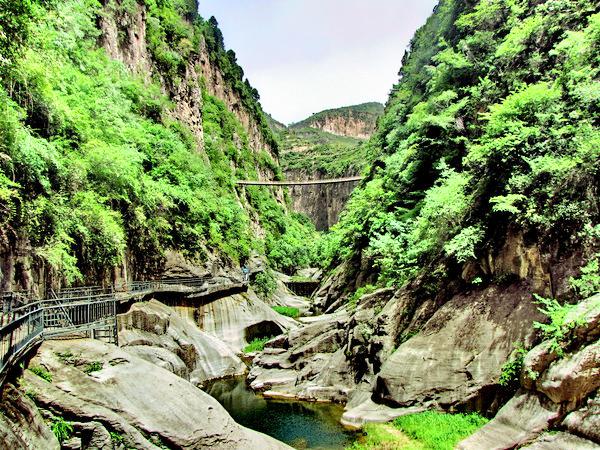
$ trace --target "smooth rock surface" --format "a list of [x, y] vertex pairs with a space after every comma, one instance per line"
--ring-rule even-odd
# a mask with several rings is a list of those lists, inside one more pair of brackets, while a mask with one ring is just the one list
[[498, 292], [491, 289], [483, 291], [476, 297], [456, 296], [439, 309], [427, 323], [422, 331], [399, 346], [384, 364], [378, 376], [376, 395], [387, 402], [392, 402], [401, 407], [423, 404], [444, 408], [466, 403], [484, 395], [487, 387], [497, 384], [502, 365], [506, 362], [513, 348], [513, 342], [528, 342], [533, 334], [531, 326], [532, 318], [537, 317], [535, 304], [505, 292]]
[[[188, 382], [167, 371], [114, 346], [91, 340], [71, 341], [46, 341], [31, 362], [31, 366], [43, 366], [53, 375], [51, 384], [27, 370], [25, 374], [26, 389], [34, 392], [38, 406], [68, 417], [77, 417], [80, 422], [101, 422], [125, 437], [126, 444], [139, 449], [157, 449], [151, 439], [170, 447], [186, 449], [212, 448], [217, 449], [282, 449], [290, 447], [269, 437], [237, 425], [216, 400]], [[102, 369], [88, 374], [83, 371], [91, 361], [102, 363]], [[70, 352], [74, 357], [67, 360], [57, 355]]]
[[197, 307], [177, 307], [177, 311], [195, 321], [201, 330], [218, 338], [227, 344], [235, 351], [241, 351], [254, 337], [275, 336], [288, 330], [297, 327], [297, 322], [289, 318], [276, 313], [270, 306], [256, 296], [253, 292], [249, 291], [248, 293], [232, 295]]
[[563, 432], [548, 434], [550, 433], [545, 433], [543, 434], [531, 444], [520, 448], [530, 450], [598, 450], [600, 446], [595, 443], [571, 434]]
[[459, 443], [456, 448], [460, 450], [479, 450], [483, 449], [490, 450], [512, 449], [529, 442], [536, 438], [541, 432], [547, 429], [560, 418], [560, 407], [541, 397], [524, 391], [517, 394], [501, 409], [493, 420], [489, 422], [473, 435]]
[[369, 399], [360, 404], [356, 407], [344, 412], [341, 422], [344, 426], [354, 429], [359, 429], [367, 423], [381, 423], [388, 422], [400, 416], [422, 412], [425, 408], [416, 407], [410, 408], [392, 408], [385, 405], [375, 403]]
[[239, 357], [223, 342], [207, 333], [203, 332], [192, 322], [179, 316], [173, 309], [155, 300], [134, 304], [127, 313], [119, 316], [119, 343], [123, 348], [144, 359], [168, 370], [198, 385], [208, 380], [246, 373], [246, 367]]

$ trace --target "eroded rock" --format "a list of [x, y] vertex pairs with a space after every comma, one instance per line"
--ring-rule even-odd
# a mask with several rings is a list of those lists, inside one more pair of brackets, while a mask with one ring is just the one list
[[[202, 448], [231, 449], [251, 448], [278, 449], [290, 448], [271, 438], [236, 424], [219, 403], [210, 396], [176, 375], [114, 346], [91, 340], [71, 341], [46, 341], [30, 364], [44, 367], [53, 375], [52, 383], [48, 382], [26, 370], [24, 388], [32, 392], [39, 407], [65, 417], [77, 417], [80, 423], [98, 422], [109, 431], [117, 432], [123, 436], [127, 445], [140, 449], [156, 449], [158, 441], [169, 447], [188, 449]], [[82, 365], [86, 362], [98, 362], [102, 368], [87, 374]], [[60, 356], [68, 352], [74, 356], [70, 360]], [[97, 439], [102, 439], [103, 432], [99, 430]]]
[[224, 343], [215, 337], [198, 329], [194, 323], [181, 317], [171, 308], [155, 300], [134, 304], [128, 313], [119, 316], [119, 343], [123, 348], [140, 357], [172, 372], [198, 385], [208, 380], [246, 373], [246, 367], [239, 357]]
[[462, 450], [499, 450], [515, 448], [533, 440], [543, 431], [556, 422], [560, 417], [560, 406], [555, 404], [540, 396], [523, 391], [510, 400], [498, 413], [494, 419], [486, 424], [476, 433], [458, 444], [457, 449]]
[[422, 331], [402, 344], [383, 365], [377, 381], [376, 395], [383, 400], [405, 407], [416, 405], [429, 405], [447, 408], [476, 400], [480, 396], [489, 395], [488, 387], [497, 384], [501, 369], [512, 351], [514, 342], [529, 342], [534, 334], [531, 326], [532, 318], [537, 316], [536, 308], [530, 301], [511, 292], [499, 291], [492, 288], [481, 292], [476, 296], [456, 296], [439, 309], [427, 323]]

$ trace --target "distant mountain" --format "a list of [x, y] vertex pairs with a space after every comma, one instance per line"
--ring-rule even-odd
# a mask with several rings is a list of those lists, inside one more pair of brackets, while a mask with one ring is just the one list
[[321, 111], [304, 120], [291, 125], [290, 129], [313, 128], [322, 130], [336, 135], [352, 137], [360, 139], [368, 139], [374, 131], [379, 117], [384, 113], [384, 107], [382, 104], [375, 102], [371, 102], [358, 105], [349, 106]]

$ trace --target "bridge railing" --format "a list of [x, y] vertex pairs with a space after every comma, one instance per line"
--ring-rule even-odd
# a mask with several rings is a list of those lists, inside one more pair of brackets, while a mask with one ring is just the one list
[[54, 335], [68, 333], [66, 332], [86, 331], [92, 328], [100, 322], [105, 322], [108, 320], [113, 320], [116, 316], [116, 299], [112, 296], [106, 296], [102, 298], [95, 298], [94, 301], [84, 301], [56, 304], [44, 304], [43, 309], [44, 335], [50, 337]]
[[192, 278], [169, 279], [129, 282], [117, 288], [96, 286], [62, 289], [54, 294], [54, 298], [35, 301], [14, 307], [14, 293], [2, 293], [3, 308], [0, 314], [0, 385], [9, 365], [14, 365], [26, 350], [46, 337], [72, 336], [88, 332], [93, 338], [95, 333], [107, 328], [116, 326], [116, 318], [118, 298], [117, 293], [132, 293], [167, 289], [174, 286], [201, 287], [217, 281], [211, 277], [196, 277]]
[[2, 373], [6, 367], [19, 357], [19, 355], [33, 343], [41, 338], [44, 329], [43, 310], [38, 307], [29, 310], [1, 328], [0, 329], [0, 373]]

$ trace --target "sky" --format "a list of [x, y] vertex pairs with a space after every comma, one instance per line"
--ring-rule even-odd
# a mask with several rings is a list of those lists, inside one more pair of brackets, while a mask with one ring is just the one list
[[373, 101], [386, 102], [390, 90], [397, 80], [402, 57], [414, 33], [432, 12], [437, 0], [199, 0], [199, 9], [202, 16], [208, 18], [214, 14], [224, 35], [226, 47], [235, 50], [238, 61], [250, 82], [260, 92], [262, 108], [276, 119], [287, 124], [301, 120], [321, 110]]

